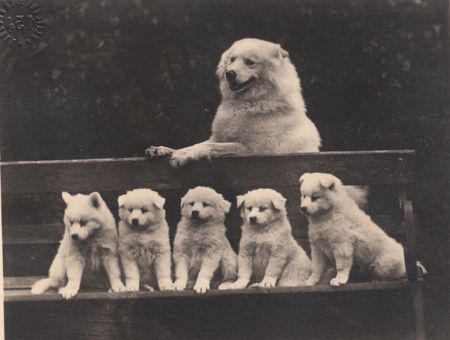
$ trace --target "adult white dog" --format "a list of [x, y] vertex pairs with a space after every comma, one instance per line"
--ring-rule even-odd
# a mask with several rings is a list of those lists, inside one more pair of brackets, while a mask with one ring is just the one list
[[201, 158], [208, 158], [227, 155], [264, 154], [276, 154], [319, 151], [321, 142], [319, 134], [314, 124], [307, 116], [299, 78], [287, 52], [278, 44], [257, 39], [247, 38], [235, 42], [222, 56], [217, 69], [217, 74], [219, 78], [222, 101], [217, 111], [212, 127], [212, 135], [207, 141], [177, 150], [162, 146], [147, 148], [146, 153], [148, 157], [171, 156], [170, 165], [179, 166]]

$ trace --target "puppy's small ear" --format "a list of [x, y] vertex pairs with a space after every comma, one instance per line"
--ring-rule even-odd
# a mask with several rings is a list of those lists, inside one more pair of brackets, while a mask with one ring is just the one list
[[226, 63], [229, 53], [230, 50], [229, 49], [224, 52], [223, 53], [220, 60], [218, 65], [217, 66], [216, 72], [217, 76], [221, 77], [224, 75], [226, 67]]
[[301, 186], [306, 177], [311, 173], [305, 173], [299, 178], [299, 182], [300, 186]]
[[272, 198], [272, 203], [275, 209], [280, 210], [286, 209], [285, 208], [286, 199], [283, 197], [281, 196], [273, 199]]
[[157, 208], [162, 209], [164, 208], [164, 206], [166, 199], [161, 196], [160, 195], [156, 193], [156, 194], [154, 198], [153, 202]]
[[335, 177], [331, 175], [326, 175], [328, 176], [323, 176], [319, 181], [321, 186], [331, 191], [335, 190], [335, 189], [337, 182]]
[[223, 198], [219, 201], [219, 205], [222, 210], [226, 213], [228, 213], [231, 207], [231, 203], [226, 200], [222, 197]]
[[237, 201], [237, 208], [240, 209], [244, 203], [245, 201], [245, 195], [239, 195], [236, 197]]
[[181, 198], [180, 207], [183, 208], [186, 203], [186, 199], [191, 190], [190, 188], [185, 195]]
[[277, 55], [280, 59], [284, 59], [289, 57], [289, 55], [288, 51], [287, 51], [281, 47], [282, 46], [278, 44], [278, 48]]
[[118, 204], [119, 208], [123, 207], [125, 203], [125, 201], [126, 195], [124, 194], [125, 195], [120, 195], [118, 198]]
[[62, 198], [66, 204], [67, 205], [69, 205], [72, 200], [72, 197], [74, 197], [67, 192], [62, 192]]
[[102, 201], [103, 201], [99, 193], [98, 192], [94, 192], [89, 195], [89, 203], [93, 208], [98, 209], [100, 206]]

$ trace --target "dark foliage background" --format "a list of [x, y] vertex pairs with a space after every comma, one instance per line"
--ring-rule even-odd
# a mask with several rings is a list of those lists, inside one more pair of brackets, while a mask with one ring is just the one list
[[450, 122], [448, 81], [449, 77], [448, 6], [445, 0], [267, 0], [259, 1], [191, 0], [117, 1], [66, 0], [41, 3], [41, 10], [47, 25], [42, 39], [32, 48], [9, 47], [0, 40], [0, 115], [1, 153], [3, 161], [22, 160], [140, 156], [148, 145], [186, 146], [209, 137], [210, 124], [220, 99], [214, 71], [221, 53], [235, 40], [245, 37], [255, 37], [281, 43], [289, 52], [300, 74], [310, 116], [317, 125], [324, 141], [324, 150], [389, 149], [412, 148], [419, 152], [419, 181], [415, 199], [423, 226], [420, 236], [423, 258], [431, 273], [427, 297], [427, 313], [430, 336], [441, 337], [448, 331], [448, 285], [450, 265], [449, 226], [449, 162]]

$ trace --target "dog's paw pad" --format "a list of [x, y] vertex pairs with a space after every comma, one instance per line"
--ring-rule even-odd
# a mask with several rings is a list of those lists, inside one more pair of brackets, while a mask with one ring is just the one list
[[59, 294], [61, 294], [64, 299], [69, 299], [73, 297], [78, 293], [78, 289], [71, 288], [67, 287], [63, 287], [58, 290]]

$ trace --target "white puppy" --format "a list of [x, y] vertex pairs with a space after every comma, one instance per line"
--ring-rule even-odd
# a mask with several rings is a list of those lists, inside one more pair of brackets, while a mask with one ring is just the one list
[[138, 291], [141, 283], [146, 289], [151, 290], [158, 286], [160, 290], [169, 290], [174, 288], [171, 277], [171, 251], [169, 239], [169, 229], [165, 217], [164, 204], [166, 200], [156, 192], [149, 189], [136, 189], [118, 197], [119, 213], [120, 218], [119, 227], [119, 252], [126, 281], [126, 288], [130, 291]]
[[38, 281], [32, 286], [31, 294], [40, 294], [51, 288], [59, 288], [59, 293], [66, 299], [70, 299], [78, 293], [82, 277], [84, 271], [97, 272], [103, 266], [108, 275], [112, 291], [116, 292], [124, 290], [124, 286], [120, 278], [120, 270], [117, 249], [117, 233], [115, 219], [98, 192], [87, 195], [78, 194], [73, 196], [66, 192], [62, 192], [62, 197], [66, 204], [64, 216], [65, 232], [56, 255], [49, 270], [49, 277]]
[[217, 74], [219, 78], [222, 101], [217, 111], [212, 127], [212, 136], [206, 141], [183, 149], [175, 150], [165, 147], [151, 147], [145, 151], [148, 156], [171, 156], [171, 165], [178, 166], [193, 160], [234, 154], [241, 155], [254, 153], [261, 154], [276, 154], [320, 151], [320, 136], [314, 124], [307, 116], [300, 83], [296, 70], [289, 58], [288, 53], [277, 44], [257, 39], [246, 38], [235, 42], [222, 56], [217, 69]]
[[249, 282], [254, 282], [251, 287], [299, 286], [301, 286], [311, 274], [310, 261], [304, 250], [298, 244], [291, 234], [291, 226], [287, 217], [285, 206], [286, 199], [279, 193], [271, 189], [258, 189], [237, 197], [237, 204], [241, 211], [241, 215], [244, 221], [242, 227], [242, 233], [238, 258], [238, 279], [233, 283], [224, 283], [218, 288], [223, 289], [239, 289], [247, 287]]
[[212, 189], [207, 187], [197, 187], [188, 191], [181, 201], [181, 210], [182, 218], [178, 224], [174, 244], [174, 251], [173, 255], [176, 280], [174, 285], [176, 290], [184, 290], [189, 281], [195, 281], [194, 290], [198, 293], [203, 293], [210, 289], [210, 281], [220, 265], [224, 281], [235, 281], [237, 271], [237, 257], [225, 235], [226, 230], [224, 225], [225, 215], [229, 210], [231, 204], [223, 198], [223, 196]]
[[307, 282], [308, 286], [318, 283], [330, 263], [336, 267], [337, 275], [329, 282], [333, 286], [340, 286], [347, 283], [352, 265], [356, 264], [371, 273], [376, 281], [393, 280], [404, 278], [405, 274], [404, 254], [402, 246], [390, 237], [365, 214], [348, 194], [340, 180], [331, 174], [319, 173], [306, 173], [300, 177], [301, 205], [301, 211], [307, 216], [309, 223], [309, 237], [311, 245], [312, 273]]

